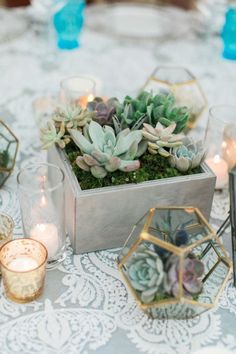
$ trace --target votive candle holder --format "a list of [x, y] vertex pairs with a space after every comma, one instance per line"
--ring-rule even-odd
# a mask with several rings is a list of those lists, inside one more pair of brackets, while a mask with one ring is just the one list
[[6, 297], [15, 302], [22, 303], [26, 303], [34, 300], [40, 296], [43, 290], [44, 285], [45, 273], [46, 272], [45, 268], [47, 260], [47, 250], [43, 244], [33, 239], [22, 238], [9, 241], [1, 248], [0, 255], [0, 259], [4, 288]]
[[74, 76], [63, 79], [60, 84], [60, 100], [62, 104], [70, 104], [77, 105], [81, 106], [82, 109], [86, 108], [88, 102], [92, 101], [94, 99], [95, 93], [96, 84], [94, 80], [91, 78], [84, 76]]

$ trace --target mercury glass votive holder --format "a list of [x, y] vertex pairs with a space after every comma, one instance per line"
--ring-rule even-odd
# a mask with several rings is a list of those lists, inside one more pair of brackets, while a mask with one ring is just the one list
[[11, 240], [13, 236], [14, 223], [11, 217], [7, 215], [3, 214], [0, 214], [0, 248], [7, 242]]
[[233, 168], [236, 164], [236, 106], [222, 105], [218, 106], [214, 106], [210, 108], [208, 122], [205, 139], [205, 145], [207, 149], [207, 157], [206, 162], [216, 175], [217, 177], [216, 185], [216, 189], [222, 189], [228, 186], [228, 171]]
[[95, 94], [96, 84], [94, 80], [88, 77], [84, 76], [74, 76], [63, 79], [60, 84], [60, 100], [62, 104], [72, 104], [81, 106], [82, 108], [86, 108], [88, 102], [92, 101], [95, 96]]
[[58, 167], [56, 165], [44, 163], [35, 163], [21, 170], [17, 176], [19, 196], [24, 233], [28, 237], [35, 239], [44, 244], [48, 252], [48, 260], [47, 267], [48, 269], [53, 268], [63, 261], [65, 257], [66, 240], [65, 221], [64, 185], [64, 172]]
[[16, 239], [8, 242], [1, 248], [0, 255], [0, 259], [4, 288], [6, 297], [18, 303], [26, 303], [34, 300], [40, 296], [43, 290], [45, 275], [45, 267], [47, 259], [47, 250], [41, 243], [35, 240], [23, 238], [25, 239]]

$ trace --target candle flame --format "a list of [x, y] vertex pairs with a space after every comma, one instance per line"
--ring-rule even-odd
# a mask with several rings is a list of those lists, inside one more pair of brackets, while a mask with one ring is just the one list
[[87, 98], [88, 103], [89, 102], [93, 101], [94, 97], [94, 95], [93, 94], [89, 94]]
[[46, 195], [42, 195], [41, 201], [41, 205], [42, 207], [46, 205], [47, 204], [47, 200], [45, 196]]
[[213, 160], [215, 164], [216, 162], [216, 164], [220, 162], [221, 159], [219, 155], [215, 155], [214, 159]]

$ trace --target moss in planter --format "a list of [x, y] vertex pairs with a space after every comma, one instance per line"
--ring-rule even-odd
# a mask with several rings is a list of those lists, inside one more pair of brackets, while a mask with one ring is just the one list
[[139, 183], [152, 180], [174, 177], [186, 175], [200, 173], [202, 169], [199, 167], [187, 173], [182, 173], [174, 168], [170, 167], [169, 163], [167, 159], [159, 155], [151, 155], [147, 153], [140, 158], [141, 166], [139, 170], [132, 172], [128, 172], [116, 171], [112, 173], [108, 173], [106, 177], [102, 179], [97, 179], [93, 177], [90, 173], [82, 170], [76, 165], [75, 160], [79, 153], [78, 148], [71, 142], [66, 148], [66, 152], [71, 163], [74, 172], [80, 184], [82, 190], [98, 188], [109, 186], [113, 186], [132, 183]]

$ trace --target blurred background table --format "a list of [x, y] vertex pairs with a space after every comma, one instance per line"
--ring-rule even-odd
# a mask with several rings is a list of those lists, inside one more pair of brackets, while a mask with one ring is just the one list
[[[25, 305], [18, 305], [6, 300], [3, 294], [2, 284], [0, 291], [0, 354], [63, 354], [67, 353], [128, 354], [142, 353], [155, 354], [189, 354], [202, 347], [209, 345], [216, 345], [236, 352], [235, 320], [236, 316], [236, 293], [231, 281], [227, 286], [218, 307], [193, 320], [185, 321], [150, 320], [137, 307], [122, 281], [116, 266], [117, 250], [110, 250], [75, 256], [68, 245], [68, 256], [59, 269], [47, 273], [46, 285], [43, 296], [36, 301]], [[169, 64], [185, 66], [194, 72], [199, 79], [206, 93], [210, 105], [224, 103], [235, 104], [236, 80], [235, 63], [221, 59], [221, 42], [218, 37], [198, 38], [190, 26], [187, 34], [173, 40], [155, 41], [129, 40], [94, 31], [85, 26], [81, 40], [81, 49], [69, 52], [61, 52], [56, 49], [53, 39], [49, 41], [32, 18], [31, 10], [19, 9], [10, 13], [27, 26], [16, 36], [10, 37], [0, 43], [0, 64], [1, 74], [0, 99], [1, 115], [12, 128], [20, 140], [20, 151], [15, 172], [0, 191], [0, 210], [11, 215], [15, 222], [15, 237], [22, 236], [22, 226], [16, 188], [16, 174], [19, 168], [28, 163], [45, 159], [44, 153], [40, 152], [40, 143], [32, 106], [32, 102], [39, 97], [55, 93], [59, 87], [59, 81], [66, 76], [83, 74], [93, 76], [97, 83], [97, 92], [105, 95], [122, 97], [127, 93], [134, 93], [142, 86], [147, 77], [157, 65]], [[229, 208], [227, 191], [215, 195], [211, 223], [216, 228], [226, 218]], [[203, 137], [207, 115], [207, 111], [200, 121], [195, 133]], [[230, 229], [224, 237], [228, 250], [230, 243]], [[0, 14], [4, 19], [5, 11], [1, 9]]]

